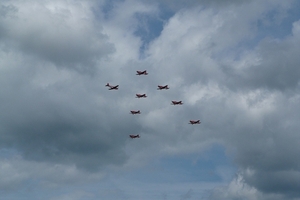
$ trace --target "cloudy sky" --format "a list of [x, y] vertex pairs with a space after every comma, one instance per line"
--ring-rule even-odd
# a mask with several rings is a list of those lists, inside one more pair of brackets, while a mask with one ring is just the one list
[[[142, 0], [99, 0], [95, 1], [63, 0], [1, 0], [0, 6], [0, 199], [11, 200], [70, 200], [177, 199], [230, 200], [235, 199], [258, 200], [300, 200], [300, 11], [300, 2], [296, 0]], [[119, 91], [109, 91], [106, 84], [119, 85]], [[171, 100], [182, 100], [184, 104], [180, 106], [170, 106]], [[148, 70], [148, 76], [136, 76], [136, 70]], [[146, 93], [148, 97], [144, 99], [135, 99], [135, 93]], [[167, 85], [171, 89], [159, 91], [156, 85]], [[189, 125], [189, 120], [201, 120], [201, 125]], [[130, 110], [141, 110], [141, 115], [130, 115]], [[130, 139], [128, 134], [140, 134], [140, 139]]]

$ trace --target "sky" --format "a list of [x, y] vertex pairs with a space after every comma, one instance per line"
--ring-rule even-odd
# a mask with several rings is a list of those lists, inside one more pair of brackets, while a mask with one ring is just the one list
[[[98, 199], [117, 200], [129, 199], [228, 200], [300, 200], [300, 44], [300, 2], [295, 0], [152, 0], [90, 0], [86, 1], [72, 0], [1, 0], [0, 6], [0, 199], [11, 200], [94, 200]], [[147, 70], [148, 76], [136, 76], [136, 70]], [[107, 90], [106, 83], [119, 86], [119, 90]], [[171, 100], [181, 100], [184, 105], [171, 106]], [[170, 90], [157, 90], [157, 86], [168, 84]], [[134, 98], [137, 93], [147, 93], [147, 98]], [[141, 110], [141, 115], [131, 115], [129, 110]], [[190, 125], [189, 120], [199, 120], [202, 124]], [[140, 134], [140, 138], [130, 139], [129, 134]]]

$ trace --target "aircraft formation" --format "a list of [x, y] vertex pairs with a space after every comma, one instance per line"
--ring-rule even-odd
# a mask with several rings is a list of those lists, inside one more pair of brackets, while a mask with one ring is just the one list
[[[104, 86], [108, 87], [108, 90], [118, 90], [119, 85], [114, 85], [116, 86], [111, 85], [108, 83]], [[166, 90], [170, 89], [168, 85], [158, 85], [157, 91], [158, 90]], [[191, 120], [190, 119], [189, 124], [193, 125], [198, 124], [202, 123], [201, 122], [200, 120]], [[147, 69], [143, 71], [135, 71], [137, 72], [136, 75], [148, 75]], [[171, 105], [183, 105], [183, 103], [182, 101], [178, 101], [172, 100], [171, 103]], [[134, 115], [139, 114], [141, 114], [140, 110], [132, 110], [131, 109], [130, 114]], [[147, 98], [147, 95], [145, 94], [136, 94], [136, 98]], [[138, 134], [136, 135], [129, 135], [129, 137], [133, 139], [136, 138], [140, 138], [140, 135]]]

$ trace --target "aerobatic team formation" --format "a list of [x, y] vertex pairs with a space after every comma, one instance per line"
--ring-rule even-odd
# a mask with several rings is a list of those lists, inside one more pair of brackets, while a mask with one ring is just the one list
[[[105, 86], [109, 88], [108, 90], [118, 90], [119, 85], [112, 86], [108, 82]], [[170, 89], [168, 85], [163, 85], [165, 86], [158, 85], [157, 91], [158, 90], [165, 90]], [[191, 120], [190, 119], [189, 124], [193, 125], [195, 124], [199, 124], [202, 122], [199, 120]], [[145, 71], [135, 71], [138, 73], [135, 75], [148, 75], [147, 70], [143, 70]], [[172, 100], [171, 103], [173, 105], [181, 105], [184, 103], [181, 101], [176, 101]], [[140, 110], [132, 110], [131, 109], [130, 114], [134, 115], [137, 114], [141, 114]], [[148, 96], [145, 94], [136, 94], [136, 98], [145, 98]], [[136, 138], [140, 138], [140, 135], [138, 134], [136, 135], [129, 135], [129, 137], [133, 139]]]

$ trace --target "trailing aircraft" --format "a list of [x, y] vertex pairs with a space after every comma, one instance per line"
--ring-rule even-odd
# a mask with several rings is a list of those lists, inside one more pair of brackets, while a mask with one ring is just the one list
[[136, 138], [140, 138], [140, 135], [138, 134], [136, 135], [129, 135], [129, 137], [133, 139]]
[[136, 98], [146, 98], [147, 97], [146, 94], [136, 94]]
[[172, 101], [172, 103], [170, 104], [175, 105], [182, 105], [184, 103], [181, 101]]
[[138, 73], [135, 75], [148, 75], [147, 71], [145, 70], [143, 71], [135, 71]]
[[136, 111], [130, 111], [130, 113], [134, 115], [135, 114], [140, 114], [140, 110]]
[[158, 90], [169, 89], [168, 85], [163, 86], [159, 85], [158, 86]]
[[119, 85], [113, 86], [108, 83], [104, 86], [109, 87], [109, 90], [118, 90]]
[[201, 123], [200, 120], [190, 120], [190, 123], [188, 123], [193, 125], [194, 124], [200, 124]]

